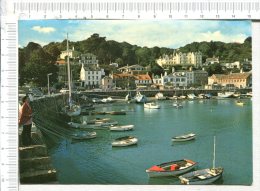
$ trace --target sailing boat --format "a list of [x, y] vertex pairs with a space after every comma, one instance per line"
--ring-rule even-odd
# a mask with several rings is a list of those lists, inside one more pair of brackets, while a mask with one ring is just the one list
[[69, 95], [69, 107], [66, 107], [65, 113], [69, 116], [71, 117], [80, 115], [81, 111], [81, 107], [80, 106], [75, 104], [74, 102], [73, 104], [72, 96], [71, 79], [70, 67], [69, 52], [68, 35], [67, 33], [67, 62], [68, 78]]
[[213, 162], [213, 167], [211, 168], [204, 169], [195, 171], [188, 173], [185, 174], [181, 176], [179, 176], [179, 178], [182, 184], [197, 185], [203, 185], [212, 183], [219, 179], [222, 175], [224, 170], [222, 167], [215, 167], [215, 135], [214, 137], [214, 143]]

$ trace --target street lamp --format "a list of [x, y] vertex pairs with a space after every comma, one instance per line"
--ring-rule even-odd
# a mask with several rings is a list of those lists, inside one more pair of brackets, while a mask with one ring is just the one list
[[52, 73], [48, 73], [50, 74], [47, 74], [48, 86], [48, 95], [50, 95], [49, 80], [49, 76], [53, 74]]

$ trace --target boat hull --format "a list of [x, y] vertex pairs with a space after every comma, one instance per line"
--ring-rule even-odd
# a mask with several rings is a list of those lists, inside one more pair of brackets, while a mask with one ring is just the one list
[[146, 170], [147, 173], [150, 178], [157, 177], [175, 176], [186, 173], [187, 172], [188, 172], [194, 168], [195, 168], [196, 164], [194, 165], [189, 167], [182, 170], [168, 171], [162, 171], [158, 172]]
[[187, 135], [177, 136], [172, 138], [172, 141], [177, 142], [181, 142], [188, 141], [192, 140], [196, 138], [196, 135], [194, 134], [189, 135], [191, 136]]
[[113, 126], [109, 127], [110, 131], [128, 131], [133, 129], [134, 127], [134, 125], [128, 125], [124, 126]]
[[116, 140], [112, 142], [112, 146], [115, 147], [124, 147], [137, 144], [138, 140], [137, 138], [133, 138], [130, 140], [117, 140], [119, 141]]

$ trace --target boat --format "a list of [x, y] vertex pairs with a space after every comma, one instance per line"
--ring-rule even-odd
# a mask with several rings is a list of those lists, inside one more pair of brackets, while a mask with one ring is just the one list
[[252, 97], [253, 96], [252, 92], [248, 92], [245, 94], [249, 97]]
[[157, 177], [172, 176], [176, 176], [187, 172], [191, 170], [196, 167], [197, 163], [191, 160], [187, 159], [184, 159], [180, 160], [168, 162], [153, 166], [145, 171], [147, 173], [149, 177]]
[[160, 109], [160, 105], [157, 104], [153, 102], [149, 102], [151, 103], [144, 103], [144, 108], [153, 109]]
[[201, 185], [210, 184], [214, 182], [219, 179], [222, 175], [224, 170], [224, 168], [220, 167], [215, 168], [215, 135], [214, 137], [214, 143], [213, 162], [213, 166], [214, 167], [200, 170], [198, 170], [179, 176], [179, 178], [182, 184], [197, 185]]
[[234, 92], [219, 92], [218, 95], [218, 97], [223, 98], [228, 98], [233, 97]]
[[187, 94], [187, 98], [189, 99], [193, 99], [191, 100], [198, 98], [194, 95], [196, 94], [191, 93], [193, 94]]
[[190, 134], [181, 135], [173, 137], [172, 136], [172, 141], [176, 142], [180, 142], [187, 141], [195, 139], [196, 135], [197, 134], [192, 133], [188, 133]]
[[126, 112], [124, 111], [110, 111], [112, 112], [107, 112], [107, 114], [114, 115], [126, 115]]
[[138, 140], [136, 137], [130, 136], [123, 136], [125, 137], [121, 137], [116, 139], [112, 142], [112, 146], [115, 147], [121, 147], [133, 145], [137, 144]]
[[186, 96], [182, 95], [177, 98], [179, 99], [186, 99]]
[[213, 96], [209, 93], [208, 93], [204, 95], [204, 98], [207, 99], [211, 99], [212, 97]]
[[118, 124], [118, 122], [113, 120], [109, 120], [105, 121], [104, 119], [104, 121], [98, 120], [96, 121], [92, 120], [90, 121], [83, 121], [82, 123], [68, 122], [68, 125], [73, 128], [86, 129], [88, 128], [93, 129], [106, 129], [104, 128], [108, 129], [109, 126], [116, 125]]
[[110, 131], [125, 131], [132, 130], [134, 127], [134, 125], [125, 125], [121, 126], [111, 126], [109, 127]]
[[139, 91], [136, 93], [135, 99], [137, 104], [138, 103], [143, 103], [147, 102], [147, 98], [144, 94], [143, 96]]
[[135, 99], [131, 94], [131, 92], [129, 92], [125, 97], [125, 101], [130, 102], [128, 103], [136, 101]]
[[97, 98], [93, 98], [92, 101], [94, 103], [102, 103], [102, 99]]
[[104, 98], [100, 101], [103, 103], [110, 103], [115, 101], [110, 97], [106, 98]]
[[[80, 106], [75, 104], [72, 99], [72, 95], [71, 80], [71, 72], [70, 67], [69, 56], [67, 56], [67, 66], [68, 78], [68, 82], [69, 98], [69, 105], [64, 107], [63, 110], [63, 112], [67, 114], [70, 117], [79, 116], [81, 113], [81, 108]], [[69, 55], [68, 51], [69, 51], [68, 37], [68, 33], [67, 36], [67, 54]]]
[[173, 102], [173, 107], [178, 108], [176, 109], [183, 108], [183, 105], [180, 103], [178, 103], [177, 100], [174, 104]]
[[240, 100], [237, 100], [236, 103], [238, 106], [242, 106], [246, 104], [242, 101]]
[[167, 98], [165, 97], [164, 97], [163, 93], [159, 92], [155, 95], [155, 98], [158, 100], [165, 100]]
[[81, 133], [76, 133], [72, 134], [71, 138], [74, 140], [82, 140], [96, 138], [97, 134], [96, 132], [79, 132]]

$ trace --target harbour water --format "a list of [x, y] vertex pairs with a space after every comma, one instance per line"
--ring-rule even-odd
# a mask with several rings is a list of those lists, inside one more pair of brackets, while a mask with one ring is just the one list
[[[52, 158], [52, 162], [58, 173], [58, 182], [61, 184], [119, 184], [142, 185], [150, 184], [165, 185], [171, 185], [180, 184], [178, 178], [171, 177], [155, 178], [148, 178], [145, 170], [151, 166], [165, 162], [186, 158], [198, 162], [198, 169], [212, 167], [213, 153], [213, 136], [216, 135], [216, 166], [220, 166], [224, 167], [224, 172], [223, 177], [214, 184], [235, 185], [250, 185], [252, 182], [252, 103], [250, 99], [245, 99], [245, 106], [237, 106], [234, 99], [212, 99], [210, 100], [198, 100], [190, 101], [186, 100], [182, 102], [183, 108], [178, 110], [172, 106], [173, 101], [158, 101], [162, 109], [144, 109], [143, 105], [139, 104], [128, 104], [118, 103], [97, 105], [96, 111], [119, 111], [123, 110], [127, 111], [127, 115], [113, 116], [98, 116], [101, 117], [108, 117], [118, 121], [121, 125], [131, 124], [135, 124], [135, 130], [127, 132], [111, 132], [108, 130], [95, 130], [97, 133], [97, 138], [78, 142], [71, 142], [61, 139], [56, 143], [51, 146], [49, 151]], [[111, 144], [112, 140], [124, 135], [132, 135], [138, 138], [140, 142], [135, 146], [131, 146], [123, 148], [112, 148]], [[170, 139], [174, 136], [188, 133], [191, 132], [196, 133], [197, 136], [195, 140], [181, 143], [173, 143]]]

